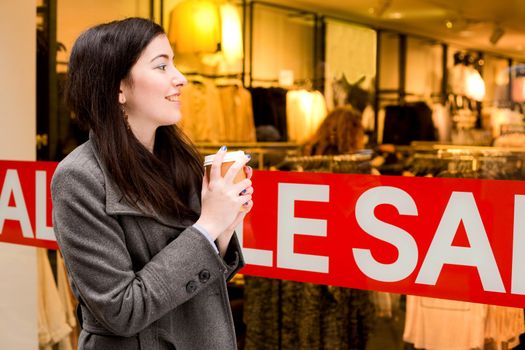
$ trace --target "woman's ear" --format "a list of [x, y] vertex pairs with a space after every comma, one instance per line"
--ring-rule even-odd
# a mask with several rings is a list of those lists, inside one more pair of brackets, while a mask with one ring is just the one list
[[119, 103], [121, 104], [125, 104], [126, 100], [125, 96], [122, 90], [119, 90]]
[[124, 93], [125, 89], [124, 83], [122, 82], [120, 83], [119, 94], [119, 103], [121, 104], [125, 104], [126, 102], [126, 98]]

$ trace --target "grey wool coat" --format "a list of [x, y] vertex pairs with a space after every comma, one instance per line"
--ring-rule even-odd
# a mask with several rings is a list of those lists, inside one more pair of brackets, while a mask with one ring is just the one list
[[[227, 291], [226, 283], [244, 264], [238, 241], [234, 235], [224, 259], [219, 256], [206, 238], [192, 226], [192, 222], [138, 210], [128, 204], [102, 164], [92, 143], [88, 141], [76, 149], [59, 164], [52, 179], [53, 221], [56, 237], [65, 262], [72, 291], [80, 302], [82, 329], [79, 339], [79, 349], [113, 350], [124, 349], [158, 350], [165, 349], [188, 350], [210, 349], [231, 350], [236, 349], [235, 331]], [[198, 198], [195, 194], [191, 205], [198, 210]]]

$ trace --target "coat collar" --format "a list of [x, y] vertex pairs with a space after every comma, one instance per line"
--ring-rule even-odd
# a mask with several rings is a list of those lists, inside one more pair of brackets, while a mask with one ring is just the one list
[[[111, 176], [104, 163], [102, 162], [97, 150], [92, 141], [92, 135], [90, 132], [90, 137], [89, 144], [103, 174], [106, 192], [106, 213], [109, 215], [126, 215], [152, 218], [162, 224], [176, 228], [182, 229], [193, 224], [192, 220], [180, 220], [168, 215], [158, 213], [152, 209], [147, 208], [141, 205], [138, 208], [132, 205], [128, 202]], [[198, 206], [198, 198], [195, 193], [192, 197], [192, 201], [191, 205], [195, 210], [195, 206]]]

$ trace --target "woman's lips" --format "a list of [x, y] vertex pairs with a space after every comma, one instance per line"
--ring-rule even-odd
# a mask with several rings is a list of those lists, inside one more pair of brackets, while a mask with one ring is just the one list
[[168, 96], [167, 96], [164, 98], [171, 102], [180, 102], [180, 93], [176, 94], [175, 94]]

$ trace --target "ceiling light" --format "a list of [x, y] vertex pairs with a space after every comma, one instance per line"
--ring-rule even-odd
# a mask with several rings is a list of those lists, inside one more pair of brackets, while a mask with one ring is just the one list
[[392, 0], [378, 0], [376, 5], [372, 7], [370, 7], [368, 11], [371, 15], [375, 15], [377, 17], [382, 17], [383, 15], [386, 11], [391, 6], [392, 2]]
[[493, 30], [490, 36], [489, 41], [494, 45], [498, 44], [497, 43], [505, 33], [504, 29], [500, 26], [499, 25], [495, 25]]
[[398, 12], [393, 12], [395, 13], [392, 13], [389, 17], [393, 19], [401, 19], [403, 17], [402, 13]]
[[460, 32], [464, 30], [467, 30], [471, 22], [463, 17], [461, 16], [457, 16], [459, 17], [452, 18], [445, 20], [444, 24], [447, 29], [456, 32]]

